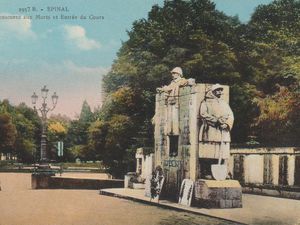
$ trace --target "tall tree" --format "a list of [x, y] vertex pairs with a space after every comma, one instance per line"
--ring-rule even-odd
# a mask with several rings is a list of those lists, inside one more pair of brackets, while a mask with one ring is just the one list
[[35, 154], [37, 154], [38, 148], [40, 142], [41, 122], [36, 112], [31, 108], [22, 103], [15, 107], [14, 122], [16, 126], [17, 130], [16, 150], [16, 154], [19, 160], [25, 162], [33, 162]]
[[13, 106], [7, 101], [3, 101], [0, 105], [0, 110], [5, 114], [9, 115], [12, 123], [15, 128], [16, 132], [14, 143], [14, 145], [10, 153], [17, 157], [19, 161], [28, 162], [33, 161], [33, 156], [37, 151], [36, 147], [39, 142], [40, 138], [40, 121], [38, 115], [34, 111], [34, 110], [28, 107], [23, 103], [17, 106]]
[[69, 123], [68, 130], [65, 140], [66, 157], [64, 158], [70, 159], [74, 159], [74, 157], [80, 157], [81, 159], [90, 160], [95, 159], [95, 154], [93, 153], [94, 149], [89, 148], [88, 141], [88, 129], [91, 124], [95, 119], [95, 117], [91, 110], [89, 105], [86, 100], [85, 100], [82, 105], [81, 112], [79, 118], [74, 120]]
[[[230, 103], [235, 114], [235, 125], [233, 129], [233, 142], [246, 143], [248, 136], [256, 135], [263, 144], [270, 143], [265, 137], [272, 138], [272, 130], [277, 126], [285, 125], [286, 137], [282, 138], [276, 137], [282, 144], [295, 143], [295, 133], [299, 132], [298, 106], [299, 98], [291, 93], [299, 91], [300, 72], [299, 55], [299, 24], [299, 0], [277, 0], [267, 5], [257, 7], [249, 23], [241, 24], [237, 17], [230, 17], [215, 9], [215, 4], [208, 0], [173, 0], [164, 2], [163, 6], [154, 5], [146, 18], [134, 22], [132, 28], [128, 33], [129, 40], [124, 42], [113, 65], [111, 70], [104, 78], [104, 88], [109, 95], [98, 116], [99, 123], [94, 125], [92, 135], [105, 139], [93, 144], [103, 147], [101, 154], [107, 154], [111, 146], [115, 146], [118, 151], [123, 153], [132, 148], [141, 145], [145, 139], [151, 140], [145, 144], [154, 144], [150, 138], [152, 126], [150, 122], [154, 112], [155, 96], [156, 88], [169, 83], [171, 78], [170, 71], [174, 66], [182, 66], [185, 77], [195, 78], [197, 83], [220, 83], [230, 85]], [[132, 122], [131, 135], [131, 142], [126, 142], [120, 147], [117, 140], [110, 136], [109, 131], [112, 122], [115, 117], [125, 117]], [[285, 107], [290, 107], [287, 113], [282, 113]], [[117, 162], [121, 163], [123, 159], [116, 158]], [[111, 154], [110, 161], [115, 156]], [[286, 88], [293, 91], [286, 92]], [[268, 121], [268, 117], [275, 119]], [[275, 111], [277, 116], [272, 115]]]
[[83, 123], [89, 123], [93, 121], [94, 120], [93, 116], [94, 117], [90, 107], [87, 101], [85, 99], [82, 105], [81, 112], [79, 117], [79, 121]]
[[12, 122], [12, 119], [10, 115], [6, 113], [1, 113], [0, 116], [0, 152], [3, 153], [13, 153], [13, 152], [15, 148], [15, 143], [17, 135], [17, 131], [15, 126]]

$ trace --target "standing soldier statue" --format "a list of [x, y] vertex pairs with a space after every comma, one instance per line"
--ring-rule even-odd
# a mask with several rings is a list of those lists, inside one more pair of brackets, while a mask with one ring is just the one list
[[179, 122], [178, 124], [179, 116], [178, 112], [179, 104], [179, 91], [180, 87], [182, 87], [188, 85], [188, 80], [183, 77], [182, 69], [180, 67], [176, 67], [171, 71], [172, 79], [172, 80], [170, 84], [161, 88], [157, 88], [158, 93], [159, 92], [165, 92], [166, 94], [167, 113], [167, 134], [170, 135], [179, 135]]
[[[218, 166], [215, 165], [217, 172], [214, 171], [214, 165], [212, 165], [212, 174], [214, 178], [218, 180], [222, 180], [226, 178], [227, 174], [228, 160], [230, 156], [230, 141], [231, 143], [230, 131], [233, 125], [234, 119], [233, 113], [228, 103], [221, 99], [221, 95], [223, 94], [223, 87], [218, 84], [214, 84], [211, 88], [206, 94], [205, 99], [201, 102], [200, 106], [199, 115], [202, 122], [199, 133], [200, 150], [201, 152], [201, 148], [206, 150], [205, 158], [219, 159]], [[222, 173], [222, 178], [216, 178], [216, 173]], [[222, 158], [225, 162], [220, 166]]]

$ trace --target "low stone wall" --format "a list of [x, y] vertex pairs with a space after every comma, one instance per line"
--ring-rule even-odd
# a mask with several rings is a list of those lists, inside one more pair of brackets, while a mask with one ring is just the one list
[[295, 199], [299, 199], [300, 201], [300, 188], [279, 187], [269, 187], [266, 185], [244, 185], [242, 189], [243, 191], [243, 193], [253, 194], [270, 196], [286, 198]]
[[246, 193], [266, 195], [287, 198], [300, 199], [300, 147], [278, 147], [268, 148], [231, 148], [230, 170], [233, 178], [239, 181], [243, 187], [243, 192]]
[[69, 178], [50, 176], [36, 175], [32, 175], [32, 189], [85, 189], [96, 190], [108, 188], [123, 188], [124, 184], [124, 181], [119, 179], [93, 179], [73, 178]]

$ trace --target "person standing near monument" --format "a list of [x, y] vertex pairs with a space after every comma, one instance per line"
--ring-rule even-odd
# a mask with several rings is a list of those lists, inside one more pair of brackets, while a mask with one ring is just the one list
[[230, 133], [233, 125], [234, 119], [233, 113], [228, 103], [221, 99], [221, 95], [223, 94], [223, 87], [218, 84], [214, 84], [211, 88], [206, 94], [205, 98], [200, 105], [199, 116], [202, 121], [199, 133], [200, 151], [204, 152], [204, 158], [210, 158], [217, 159], [220, 157], [224, 160], [224, 164], [228, 166], [227, 162], [230, 156], [230, 144], [231, 140]]

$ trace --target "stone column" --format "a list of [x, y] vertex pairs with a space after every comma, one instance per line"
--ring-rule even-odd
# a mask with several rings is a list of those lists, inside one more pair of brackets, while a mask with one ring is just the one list
[[289, 155], [288, 158], [288, 185], [292, 186], [293, 184], [294, 186], [295, 170], [295, 155]]
[[279, 155], [273, 155], [272, 158], [272, 167], [273, 175], [272, 173], [273, 177], [273, 183], [274, 185], [278, 185], [279, 183]]

